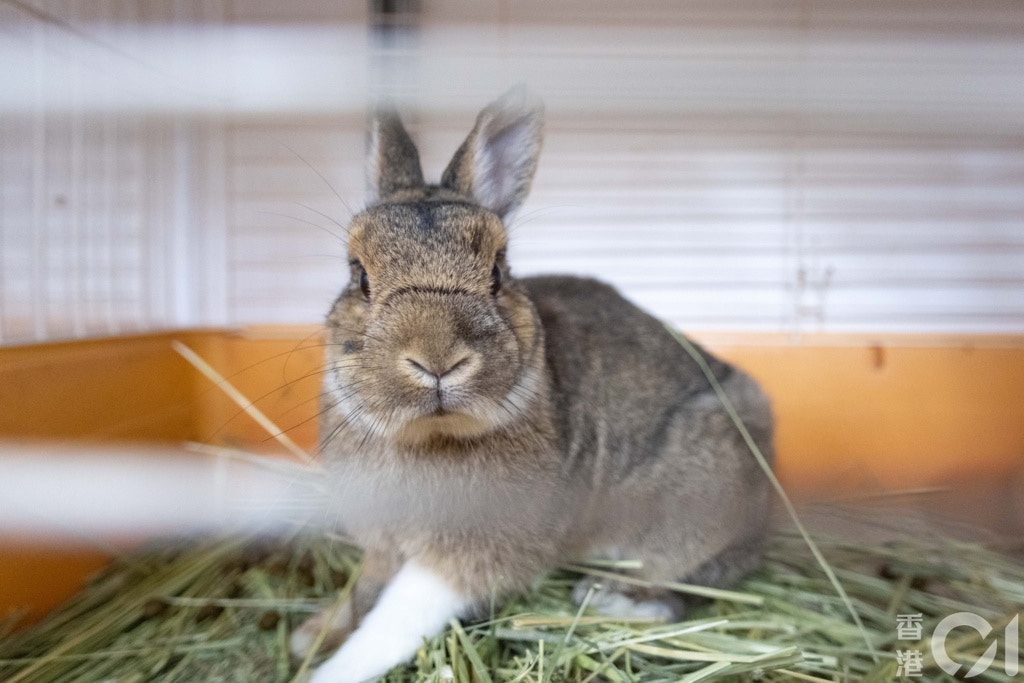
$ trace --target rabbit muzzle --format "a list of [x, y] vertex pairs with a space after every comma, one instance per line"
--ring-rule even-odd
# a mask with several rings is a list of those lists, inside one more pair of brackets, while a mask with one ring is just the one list
[[520, 357], [517, 339], [492, 302], [472, 292], [444, 291], [413, 287], [387, 298], [373, 312], [366, 340], [367, 364], [380, 379], [374, 383], [377, 392], [383, 394], [376, 399], [389, 407], [405, 426], [415, 423], [415, 432], [437, 432], [468, 436], [488, 432], [494, 423], [494, 409], [515, 386]]

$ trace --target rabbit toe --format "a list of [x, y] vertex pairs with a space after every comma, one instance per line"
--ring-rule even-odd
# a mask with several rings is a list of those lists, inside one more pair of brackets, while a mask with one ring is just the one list
[[588, 607], [603, 615], [614, 618], [648, 619], [652, 621], [672, 621], [680, 616], [678, 605], [672, 604], [667, 600], [629, 595], [628, 591], [615, 586], [610, 586], [589, 577], [578, 582], [574, 588], [573, 599], [576, 604], [582, 604], [586, 599]]

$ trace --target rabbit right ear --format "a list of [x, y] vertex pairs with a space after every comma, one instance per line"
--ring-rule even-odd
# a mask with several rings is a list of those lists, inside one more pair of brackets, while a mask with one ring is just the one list
[[367, 174], [367, 203], [371, 204], [384, 200], [398, 191], [423, 187], [424, 183], [418, 152], [411, 138], [404, 127], [397, 113], [391, 109], [379, 109], [375, 113], [371, 122], [368, 139]]
[[536, 169], [543, 136], [543, 106], [522, 85], [507, 92], [481, 112], [472, 131], [457, 152], [442, 176], [441, 185], [475, 199], [478, 203], [494, 212], [503, 219], [520, 205], [527, 195]]

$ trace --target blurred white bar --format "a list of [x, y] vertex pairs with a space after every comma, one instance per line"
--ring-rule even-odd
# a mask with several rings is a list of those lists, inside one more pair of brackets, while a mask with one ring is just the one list
[[[468, 111], [517, 80], [528, 82], [556, 110], [595, 113], [731, 113], [735, 115], [797, 115], [895, 130], [1007, 133], [1024, 131], [1024, 92], [1020, 74], [1024, 59], [1024, 41], [1013, 35], [901, 33], [897, 24], [891, 32], [833, 32], [826, 25], [797, 32], [746, 27], [557, 25], [429, 24], [407, 37], [393, 36], [386, 54], [406, 54], [417, 64], [410, 92], [393, 93], [429, 111]], [[124, 28], [85, 24], [60, 40], [78, 42], [87, 85], [75, 99], [76, 70], [54, 68], [69, 57], [47, 41], [43, 98], [51, 110], [248, 115], [363, 113], [373, 87], [371, 63], [382, 54], [365, 25], [286, 25], [264, 26], [198, 24], [171, 28], [139, 24]], [[40, 68], [37, 55], [14, 40], [0, 42], [0, 113], [29, 113], [38, 96], [31, 74]], [[100, 60], [111, 52], [121, 58]]]
[[310, 518], [317, 519], [323, 500], [314, 477], [301, 467], [271, 459], [205, 455], [180, 449], [140, 446], [136, 447], [0, 444], [0, 539], [50, 540], [69, 537], [107, 539], [203, 533], [280, 532]]

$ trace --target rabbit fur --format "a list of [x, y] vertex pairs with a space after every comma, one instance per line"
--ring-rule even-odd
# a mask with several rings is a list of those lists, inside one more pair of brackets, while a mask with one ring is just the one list
[[[352, 683], [376, 678], [413, 655], [425, 638], [438, 634], [453, 617], [472, 617], [501, 597], [523, 590], [561, 562], [589, 557], [640, 560], [632, 576], [654, 582], [683, 581], [723, 587], [759, 564], [769, 510], [769, 483], [698, 366], [661, 323], [600, 282], [576, 277], [513, 278], [506, 257], [506, 220], [527, 197], [542, 143], [543, 107], [520, 87], [485, 108], [437, 184], [425, 184], [416, 148], [394, 111], [376, 113], [369, 133], [369, 207], [354, 217], [348, 230], [349, 280], [328, 315], [320, 447], [332, 484], [332, 504], [341, 527], [364, 547], [364, 567], [347, 603], [314, 616], [292, 635], [292, 651], [305, 656], [320, 633], [324, 649], [340, 647], [313, 675], [315, 683]], [[584, 579], [574, 594], [603, 612], [677, 619], [686, 607], [679, 593], [611, 581], [597, 585]], [[750, 377], [701, 350], [763, 453], [771, 458], [773, 421], [768, 400]]]

